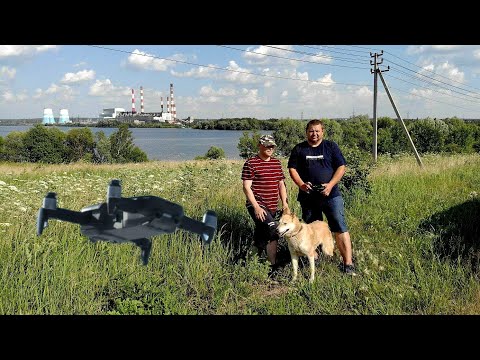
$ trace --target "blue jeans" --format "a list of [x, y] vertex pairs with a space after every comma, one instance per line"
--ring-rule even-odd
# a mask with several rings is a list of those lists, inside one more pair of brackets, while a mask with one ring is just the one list
[[300, 202], [302, 210], [302, 218], [306, 223], [310, 223], [316, 220], [323, 220], [323, 213], [325, 214], [331, 231], [341, 233], [349, 231], [345, 219], [344, 208], [344, 204], [342, 196], [336, 196], [336, 197], [329, 199], [313, 197]]

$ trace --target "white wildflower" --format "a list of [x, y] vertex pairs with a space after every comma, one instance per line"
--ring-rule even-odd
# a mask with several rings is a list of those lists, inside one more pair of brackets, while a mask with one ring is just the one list
[[11, 185], [7, 187], [13, 191], [19, 192], [19, 191], [15, 186]]
[[0, 223], [0, 227], [8, 227], [12, 225], [13, 224], [7, 223]]
[[5, 182], [0, 180], [0, 185], [4, 186], [5, 185], [7, 184]]
[[27, 208], [22, 206], [23, 207], [19, 207], [19, 210], [23, 212], [26, 212], [27, 210]]

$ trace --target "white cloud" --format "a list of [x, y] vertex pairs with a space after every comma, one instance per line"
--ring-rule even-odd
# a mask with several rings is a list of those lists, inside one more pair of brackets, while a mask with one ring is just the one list
[[200, 96], [204, 96], [208, 97], [209, 96], [220, 96], [225, 97], [232, 96], [236, 95], [237, 91], [233, 88], [221, 88], [217, 91], [216, 91], [210, 86], [202, 86], [199, 92]]
[[227, 71], [223, 78], [225, 80], [237, 83], [244, 84], [250, 84], [257, 83], [261, 80], [256, 76], [249, 73], [252, 72], [245, 68], [241, 68], [235, 61], [231, 60], [226, 68], [233, 71]]
[[66, 84], [74, 84], [92, 80], [95, 78], [95, 71], [91, 70], [83, 70], [76, 73], [66, 73], [63, 77], [60, 82]]
[[242, 88], [241, 92], [240, 93], [241, 95], [236, 99], [236, 103], [238, 104], [249, 105], [255, 105], [264, 104], [267, 102], [263, 99], [259, 98], [258, 93], [258, 89], [250, 89]]
[[75, 93], [71, 87], [67, 85], [62, 85], [60, 86], [54, 83], [53, 83], [45, 90], [38, 88], [35, 91], [34, 99], [39, 99], [52, 98], [59, 100], [66, 101], [73, 100]]
[[16, 69], [14, 68], [10, 68], [7, 66], [2, 66], [0, 69], [0, 81], [5, 80], [10, 80], [14, 78], [16, 74]]
[[3, 102], [10, 103], [22, 102], [26, 100], [28, 97], [26, 93], [23, 93], [15, 94], [9, 90], [3, 92], [1, 96]]
[[249, 64], [265, 64], [270, 63], [275, 60], [278, 62], [283, 60], [283, 62], [288, 61], [284, 59], [272, 57], [272, 55], [276, 56], [285, 57], [289, 57], [288, 52], [284, 50], [291, 50], [294, 48], [289, 45], [271, 45], [275, 47], [271, 47], [262, 45], [258, 47], [248, 47], [242, 56]]
[[120, 87], [114, 86], [110, 79], [100, 80], [97, 79], [94, 84], [91, 85], [88, 94], [92, 96], [111, 98], [124, 97], [128, 97], [131, 93], [131, 88], [125, 87]]
[[473, 54], [474, 58], [476, 59], [480, 59], [480, 49], [478, 49], [474, 51]]
[[[127, 65], [138, 69], [158, 71], [167, 71], [169, 67], [173, 67], [177, 64], [173, 61], [158, 58], [154, 55], [148, 53], [137, 49], [135, 49], [132, 54], [128, 57], [127, 61]], [[182, 60], [183, 56], [177, 54], [171, 57], [174, 60]]]
[[[192, 68], [191, 70], [184, 72], [177, 72], [173, 70], [171, 70], [171, 74], [175, 76], [181, 77], [202, 78], [208, 78], [212, 77], [212, 79], [215, 75], [215, 69], [214, 69], [210, 67], [201, 66], [197, 68]], [[215, 65], [209, 64], [209, 66], [213, 66]]]
[[[437, 85], [445, 87], [445, 82], [450, 83], [449, 79], [462, 83], [465, 81], [465, 76], [464, 72], [460, 71], [457, 67], [451, 64], [447, 61], [437, 64], [431, 63], [423, 67], [423, 69], [418, 73], [425, 75], [419, 78], [428, 80], [425, 76], [432, 78], [434, 78], [438, 81]], [[436, 77], [435, 76], [436, 74], [441, 75]]]
[[39, 53], [58, 48], [54, 45], [0, 45], [0, 58], [30, 56]]
[[364, 86], [355, 90], [355, 95], [359, 96], [360, 97], [366, 97], [373, 98], [373, 91], [368, 88], [369, 87]]

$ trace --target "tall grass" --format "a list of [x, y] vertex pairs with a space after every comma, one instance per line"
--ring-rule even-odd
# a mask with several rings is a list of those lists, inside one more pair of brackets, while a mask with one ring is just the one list
[[[251, 250], [253, 223], [246, 210], [240, 177], [243, 161], [226, 160], [174, 162], [152, 162], [137, 164], [109, 165], [74, 164], [68, 165], [0, 164], [0, 314], [476, 314], [480, 313], [479, 259], [480, 177], [480, 155], [435, 156], [423, 157], [424, 168], [419, 168], [412, 157], [380, 158], [370, 175], [373, 193], [367, 197], [359, 193], [346, 199], [346, 214], [352, 238], [354, 257], [360, 276], [348, 278], [337, 270], [339, 255], [318, 265], [315, 284], [309, 285], [306, 267], [301, 270], [300, 281], [291, 284], [291, 264], [286, 265], [272, 282], [268, 277], [268, 263]], [[105, 201], [108, 182], [114, 178], [122, 179], [122, 196], [155, 195], [183, 205], [186, 216], [200, 219], [208, 208], [215, 210], [219, 218], [218, 233], [210, 246], [203, 246], [196, 235], [180, 230], [154, 237], [149, 265], [143, 267], [139, 258], [140, 250], [132, 244], [92, 243], [80, 233], [79, 225], [52, 219], [41, 237], [36, 237], [35, 228], [37, 212], [47, 191], [57, 192], [58, 206], [74, 210]], [[289, 205], [300, 216], [300, 208], [296, 200], [297, 190], [286, 171]]]

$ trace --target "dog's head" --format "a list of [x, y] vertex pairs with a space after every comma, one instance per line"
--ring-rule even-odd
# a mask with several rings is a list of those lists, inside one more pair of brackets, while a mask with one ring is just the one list
[[285, 210], [279, 220], [277, 228], [277, 233], [281, 236], [289, 236], [299, 224], [299, 220], [296, 216], [296, 215], [287, 210], [286, 212]]

